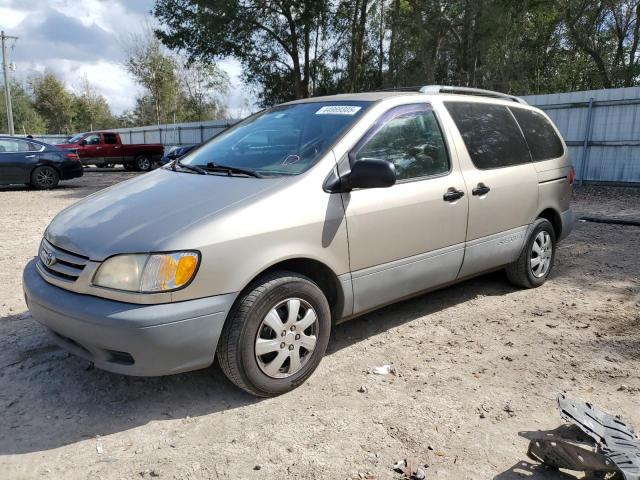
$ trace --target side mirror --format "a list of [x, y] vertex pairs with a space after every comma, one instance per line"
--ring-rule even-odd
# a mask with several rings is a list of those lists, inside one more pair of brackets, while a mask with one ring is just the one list
[[394, 185], [396, 181], [396, 175], [395, 166], [391, 163], [387, 161], [378, 159], [367, 159], [356, 161], [353, 165], [350, 172], [346, 177], [345, 182], [349, 189], [360, 188], [385, 188]]
[[384, 188], [392, 186], [396, 183], [396, 175], [395, 166], [391, 163], [387, 161], [378, 159], [365, 159], [354, 162], [350, 172], [338, 177], [337, 169], [333, 170], [326, 180], [323, 189], [329, 193], [338, 193], [347, 192], [355, 188]]

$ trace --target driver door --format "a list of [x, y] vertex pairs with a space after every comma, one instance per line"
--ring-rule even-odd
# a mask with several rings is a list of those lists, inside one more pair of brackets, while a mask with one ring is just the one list
[[85, 143], [81, 149], [78, 149], [78, 153], [82, 160], [86, 160], [86, 163], [90, 163], [98, 165], [104, 163], [104, 146], [102, 142], [101, 135], [98, 133], [94, 133], [89, 135], [83, 139]]
[[383, 159], [395, 164], [397, 183], [389, 188], [355, 190], [342, 194], [347, 221], [354, 300], [354, 313], [360, 313], [454, 280], [463, 261], [468, 209], [465, 184], [456, 159], [452, 157], [438, 119], [430, 105], [424, 103], [398, 106], [385, 113], [352, 150], [349, 156], [352, 163], [367, 158]]

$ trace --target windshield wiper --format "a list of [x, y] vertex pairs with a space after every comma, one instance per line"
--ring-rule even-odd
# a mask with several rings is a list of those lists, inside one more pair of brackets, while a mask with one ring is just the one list
[[233, 174], [242, 174], [253, 177], [261, 178], [264, 176], [252, 170], [238, 167], [217, 164], [213, 162], [208, 162], [205, 168], [210, 171], [226, 171], [230, 177]]
[[180, 160], [175, 160], [172, 165], [172, 170], [176, 172], [176, 165], [184, 169], [203, 175], [208, 175], [208, 172], [203, 168], [199, 166], [195, 165], [191, 165], [182, 163]]

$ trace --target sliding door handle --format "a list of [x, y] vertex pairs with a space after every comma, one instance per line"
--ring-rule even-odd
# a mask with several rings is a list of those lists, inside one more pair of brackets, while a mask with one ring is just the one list
[[445, 192], [443, 196], [443, 200], [447, 202], [454, 202], [464, 196], [464, 192], [460, 190], [458, 190], [452, 187], [453, 188], [450, 188]]
[[489, 187], [485, 185], [480, 183], [478, 186], [472, 189], [472, 194], [475, 196], [481, 196], [485, 195], [489, 193], [490, 189]]

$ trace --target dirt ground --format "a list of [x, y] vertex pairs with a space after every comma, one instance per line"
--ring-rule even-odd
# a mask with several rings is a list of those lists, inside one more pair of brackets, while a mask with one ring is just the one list
[[[573, 234], [560, 245], [551, 280], [537, 290], [515, 290], [498, 272], [377, 311], [335, 328], [326, 358], [309, 381], [295, 391], [274, 399], [258, 400], [234, 388], [217, 368], [163, 378], [130, 378], [96, 370], [52, 345], [27, 311], [22, 297], [21, 270], [35, 253], [46, 225], [58, 211], [96, 190], [135, 175], [118, 171], [90, 171], [81, 179], [67, 182], [53, 192], [36, 192], [21, 188], [0, 187], [0, 479], [123, 479], [155, 477], [173, 479], [303, 479], [400, 478], [391, 468], [397, 460], [413, 456], [426, 465], [426, 479], [562, 479], [575, 477], [540, 469], [526, 458], [526, 442], [517, 432], [557, 427], [560, 422], [554, 399], [560, 391], [587, 400], [640, 426], [640, 227], [578, 223]], [[586, 187], [575, 194], [574, 209], [580, 214], [640, 219], [640, 189]], [[393, 363], [398, 374], [382, 376], [368, 373], [373, 366]]]

